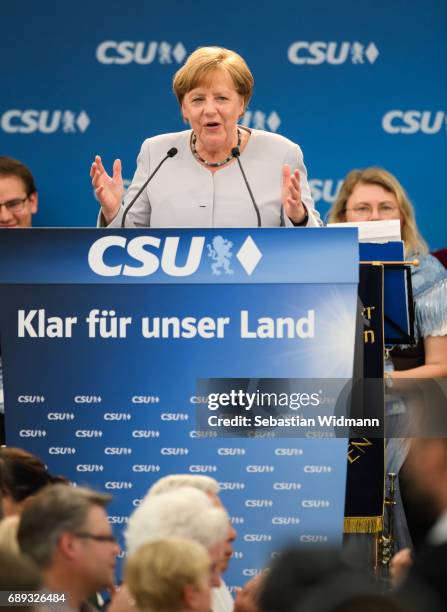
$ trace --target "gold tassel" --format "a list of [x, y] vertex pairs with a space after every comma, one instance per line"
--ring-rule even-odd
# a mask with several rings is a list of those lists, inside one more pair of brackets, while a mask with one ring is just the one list
[[377, 533], [383, 531], [383, 518], [384, 517], [380, 516], [375, 517], [344, 517], [344, 533]]

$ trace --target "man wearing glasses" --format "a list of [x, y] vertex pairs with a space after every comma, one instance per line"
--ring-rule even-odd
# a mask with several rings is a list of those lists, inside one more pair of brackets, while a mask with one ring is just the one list
[[120, 550], [109, 524], [105, 508], [111, 497], [86, 488], [60, 484], [50, 485], [38, 493], [29, 503], [22, 514], [18, 534], [18, 541], [22, 553], [30, 557], [41, 571], [46, 594], [55, 593], [64, 594], [64, 602], [49, 601], [37, 608], [50, 612], [91, 612], [95, 609], [88, 603], [87, 599], [96, 593], [113, 587], [115, 580], [115, 572], [116, 558]]
[[38, 200], [37, 192], [32, 174], [26, 166], [17, 160], [4, 156], [0, 156], [0, 228], [32, 227], [32, 215], [37, 212]]
[[[19, 161], [9, 157], [4, 156], [0, 156], [0, 228], [22, 228], [31, 227], [32, 223], [32, 215], [37, 212], [38, 202], [38, 197], [33, 176], [28, 168]], [[5, 444], [4, 423], [4, 404], [3, 387], [1, 363], [1, 345], [0, 347], [0, 444]]]
[[[32, 217], [37, 211], [37, 192], [33, 176], [26, 166], [12, 157], [0, 156], [0, 228], [31, 227]], [[2, 361], [2, 352], [0, 347], [0, 444], [5, 444], [5, 426], [3, 388]]]

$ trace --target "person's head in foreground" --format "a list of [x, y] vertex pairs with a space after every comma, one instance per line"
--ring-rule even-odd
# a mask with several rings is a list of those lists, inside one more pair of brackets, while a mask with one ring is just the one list
[[38, 202], [38, 197], [35, 184], [34, 179], [29, 169], [22, 162], [6, 156], [0, 156], [0, 228], [31, 227], [32, 223], [32, 215], [37, 212]]
[[[208, 495], [215, 506], [220, 507], [224, 507], [219, 495], [219, 483], [213, 478], [205, 475], [189, 474], [173, 474], [161, 478], [155, 482], [149, 490], [147, 495], [152, 496], [169, 491], [175, 490], [186, 486], [198, 489], [202, 491]], [[220, 572], [224, 573], [227, 569], [233, 553], [233, 544], [236, 538], [237, 534], [231, 522], [229, 520], [227, 538], [225, 544], [224, 555]]]
[[[17, 591], [19, 595], [24, 592], [31, 591], [35, 592], [40, 590], [42, 586], [42, 580], [39, 571], [30, 560], [20, 555], [9, 550], [4, 550], [0, 548], [0, 590], [3, 594]], [[30, 612], [38, 609], [31, 604], [20, 606], [13, 606], [6, 604], [6, 606], [1, 605], [0, 610], [20, 610], [24, 612]]]
[[259, 612], [353, 612], [357, 611], [372, 612], [408, 612], [398, 602], [388, 598], [381, 585], [365, 569], [361, 569], [357, 553], [348, 555], [344, 552], [334, 548], [321, 547], [307, 548], [296, 547], [284, 550], [274, 562], [270, 571], [266, 576], [259, 598]]
[[181, 108], [183, 119], [189, 123], [194, 133], [193, 140], [194, 150], [199, 154], [210, 155], [227, 154], [234, 146], [239, 146], [241, 136], [238, 132], [237, 125], [239, 119], [244, 113], [253, 91], [253, 77], [246, 63], [241, 56], [233, 51], [218, 47], [202, 47], [193, 52], [174, 76], [173, 89]]
[[376, 167], [370, 167], [362, 170], [352, 170], [346, 177], [335, 201], [329, 213], [329, 222], [356, 222], [399, 219], [401, 223], [401, 233], [407, 253], [414, 253], [425, 254], [428, 250], [426, 244], [418, 231], [413, 207], [404, 189], [395, 176], [382, 168]]
[[63, 477], [55, 477], [51, 475], [42, 460], [38, 457], [22, 449], [13, 447], [0, 448], [0, 490], [2, 515], [6, 517], [21, 514], [25, 506], [36, 493], [47, 485], [64, 481]]
[[18, 540], [21, 551], [33, 560], [42, 573], [46, 587], [54, 591], [66, 593], [71, 606], [76, 609], [91, 595], [98, 591], [112, 587], [114, 583], [116, 558], [119, 552], [119, 547], [112, 533], [105, 509], [110, 497], [86, 488], [58, 484], [49, 486], [38, 493], [23, 511], [18, 533]]
[[222, 508], [214, 506], [209, 496], [202, 491], [189, 487], [185, 487], [151, 496], [146, 496], [139, 507], [130, 516], [125, 534], [127, 550], [130, 555], [137, 550], [142, 544], [163, 538], [178, 537], [191, 539], [203, 545], [208, 552], [211, 562], [211, 585], [218, 588], [221, 584], [220, 576], [228, 530], [228, 515]]
[[211, 607], [210, 558], [205, 548], [197, 542], [183, 538], [168, 538], [147, 543], [142, 546], [128, 559], [125, 570], [125, 580], [140, 612], [209, 612]]

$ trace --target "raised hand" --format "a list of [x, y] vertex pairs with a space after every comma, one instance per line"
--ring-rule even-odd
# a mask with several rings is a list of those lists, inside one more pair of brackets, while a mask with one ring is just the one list
[[113, 220], [119, 210], [124, 192], [124, 186], [121, 171], [121, 161], [117, 158], [113, 164], [113, 176], [111, 177], [108, 175], [102, 163], [101, 157], [97, 155], [90, 169], [90, 175], [92, 179], [92, 184], [95, 190], [96, 195], [101, 205], [103, 214], [107, 223]]
[[298, 169], [291, 173], [290, 165], [286, 164], [283, 167], [282, 203], [285, 213], [293, 223], [298, 224], [304, 221], [306, 216], [306, 212], [301, 200], [300, 178]]

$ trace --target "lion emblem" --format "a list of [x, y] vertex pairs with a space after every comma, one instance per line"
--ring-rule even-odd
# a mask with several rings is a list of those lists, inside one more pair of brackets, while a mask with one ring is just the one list
[[222, 268], [225, 274], [232, 274], [235, 272], [231, 269], [230, 260], [233, 255], [231, 251], [233, 244], [232, 242], [223, 238], [223, 237], [219, 235], [213, 238], [212, 245], [207, 243], [208, 252], [208, 256], [211, 257], [214, 262], [211, 266], [213, 275], [220, 275]]

